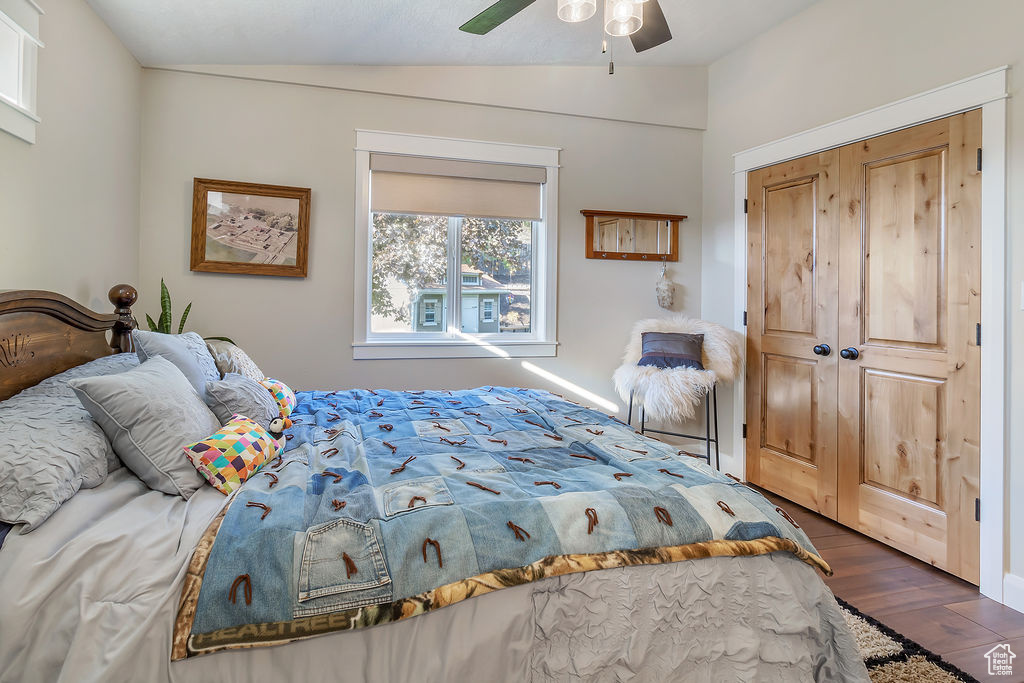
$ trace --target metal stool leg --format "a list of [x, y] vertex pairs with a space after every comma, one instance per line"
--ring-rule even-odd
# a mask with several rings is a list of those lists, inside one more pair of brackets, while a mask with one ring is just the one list
[[640, 412], [640, 433], [644, 435], [645, 431], [646, 413], [645, 406], [641, 403]]
[[706, 450], [705, 450], [707, 461], [710, 467], [711, 461], [711, 438], [710, 434], [711, 430], [710, 401], [710, 391], [705, 396], [705, 433]]
[[634, 393], [635, 392], [631, 391], [629, 400], [628, 411], [627, 424], [631, 425], [633, 408], [633, 401]]
[[715, 446], [715, 451], [716, 469], [720, 471], [719, 433], [719, 425], [717, 399], [717, 382], [713, 387], [712, 394], [714, 405], [714, 424]]

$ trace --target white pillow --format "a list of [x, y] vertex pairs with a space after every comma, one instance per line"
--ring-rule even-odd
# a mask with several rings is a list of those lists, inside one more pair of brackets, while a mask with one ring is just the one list
[[120, 459], [150, 488], [187, 499], [205, 483], [182, 450], [187, 445], [206, 438], [220, 429], [221, 425], [182, 372], [172, 362], [156, 355], [130, 371], [116, 375], [73, 380], [69, 383], [85, 407], [107, 435]]
[[206, 383], [220, 379], [220, 374], [204, 340], [196, 332], [190, 332], [179, 335], [173, 335], [139, 330], [135, 330], [132, 334], [139, 361], [144, 364], [148, 359], [158, 356], [165, 358], [175, 365], [184, 375], [196, 390], [199, 395], [205, 399], [206, 393]]

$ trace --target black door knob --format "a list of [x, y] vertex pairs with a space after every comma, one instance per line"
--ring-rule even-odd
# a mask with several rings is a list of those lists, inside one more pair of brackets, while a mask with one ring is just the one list
[[820, 344], [813, 347], [813, 351], [816, 355], [825, 356], [830, 355], [831, 351], [829, 344]]
[[856, 360], [860, 355], [858, 350], [852, 347], [848, 347], [840, 351], [840, 355], [843, 359], [852, 360]]

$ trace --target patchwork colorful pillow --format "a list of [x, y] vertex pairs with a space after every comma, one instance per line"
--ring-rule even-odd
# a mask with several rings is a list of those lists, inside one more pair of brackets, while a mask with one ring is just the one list
[[235, 414], [225, 426], [209, 437], [185, 447], [185, 453], [196, 469], [212, 485], [225, 494], [230, 494], [239, 488], [244, 481], [256, 473], [263, 465], [277, 456], [278, 444], [265, 429], [249, 418]]
[[284, 383], [274, 379], [269, 378], [265, 378], [259, 382], [270, 391], [279, 406], [282, 417], [288, 417], [294, 409], [297, 403], [295, 393]]

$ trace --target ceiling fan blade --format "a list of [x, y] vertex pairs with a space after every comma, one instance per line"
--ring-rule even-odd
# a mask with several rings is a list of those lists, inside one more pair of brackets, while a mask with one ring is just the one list
[[643, 4], [643, 24], [640, 30], [630, 35], [631, 41], [636, 52], [642, 52], [671, 40], [672, 36], [664, 14], [657, 0], [649, 0]]
[[534, 0], [499, 0], [459, 27], [461, 31], [481, 35], [486, 34], [536, 1]]

